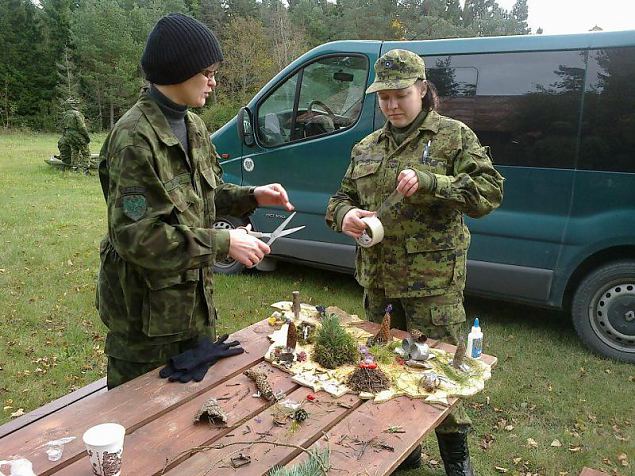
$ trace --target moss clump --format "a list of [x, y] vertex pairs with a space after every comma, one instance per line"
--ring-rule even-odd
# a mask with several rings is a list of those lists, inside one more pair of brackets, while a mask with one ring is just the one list
[[391, 364], [395, 362], [396, 355], [394, 351], [396, 348], [401, 346], [401, 343], [397, 341], [392, 341], [387, 344], [383, 345], [374, 345], [368, 348], [368, 352], [373, 356], [375, 361], [381, 364]]
[[329, 369], [333, 369], [345, 364], [353, 364], [357, 362], [358, 358], [357, 344], [351, 335], [340, 325], [338, 317], [334, 314], [323, 316], [321, 321], [322, 325], [316, 332], [314, 351], [314, 359], [322, 366]]
[[442, 358], [437, 358], [437, 364], [441, 373], [454, 382], [460, 385], [464, 385], [468, 383], [469, 379], [469, 375], [465, 373], [454, 368], [450, 363], [446, 361]]

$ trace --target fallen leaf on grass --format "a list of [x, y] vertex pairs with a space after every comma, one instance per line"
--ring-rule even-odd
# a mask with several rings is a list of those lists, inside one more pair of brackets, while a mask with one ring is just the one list
[[512, 431], [514, 428], [514, 426], [512, 425], [508, 425], [503, 428], [507, 431]]
[[579, 452], [583, 449], [582, 448], [581, 446], [571, 446], [570, 448], [569, 446], [569, 451], [572, 452]]
[[435, 466], [439, 465], [439, 461], [438, 461], [434, 459], [430, 459], [428, 462], [430, 465]]
[[627, 455], [624, 453], [620, 453], [617, 457], [618, 460], [622, 466], [629, 466]]
[[553, 440], [550, 446], [553, 447], [561, 447], [562, 445], [559, 440], [555, 439], [557, 440]]
[[515, 465], [518, 465], [522, 460], [522, 458], [518, 457], [517, 458], [513, 458], [513, 460], [512, 460]]
[[16, 418], [21, 416], [24, 415], [24, 410], [21, 408], [19, 408], [16, 412], [12, 413], [11, 413], [10, 417], [12, 418]]
[[508, 471], [508, 469], [503, 467], [495, 466], [495, 469], [500, 473], [507, 473]]
[[536, 441], [532, 438], [528, 438], [527, 441], [527, 446], [530, 448], [537, 448], [538, 445]]
[[493, 435], [489, 434], [485, 434], [481, 440], [480, 445], [480, 447], [484, 450], [486, 450], [490, 448], [494, 441], [494, 439]]

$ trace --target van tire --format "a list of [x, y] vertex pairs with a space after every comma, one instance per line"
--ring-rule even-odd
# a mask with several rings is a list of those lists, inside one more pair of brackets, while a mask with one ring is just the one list
[[[245, 269], [245, 265], [229, 257], [224, 260], [214, 262], [214, 272], [219, 274], [234, 275], [242, 273]], [[224, 216], [222, 217], [217, 217], [213, 225], [213, 229], [221, 229], [232, 230], [242, 226], [246, 226], [249, 221], [238, 218], [229, 216]]]
[[582, 280], [573, 297], [571, 312], [575, 329], [582, 342], [596, 352], [607, 357], [635, 364], [635, 260], [622, 260], [607, 264], [593, 271]]

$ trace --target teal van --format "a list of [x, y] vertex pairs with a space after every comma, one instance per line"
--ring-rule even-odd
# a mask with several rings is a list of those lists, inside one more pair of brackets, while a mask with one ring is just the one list
[[[441, 98], [440, 113], [465, 122], [491, 150], [496, 166], [506, 179], [503, 206], [492, 214], [478, 221], [465, 218], [472, 233], [467, 288], [468, 293], [570, 311], [579, 336], [592, 350], [613, 358], [635, 362], [635, 31], [549, 36], [519, 36], [401, 42], [387, 41], [341, 41], [324, 44], [303, 55], [275, 76], [235, 117], [213, 135], [228, 182], [246, 185], [282, 182], [298, 212], [290, 226], [307, 225], [302, 231], [277, 241], [272, 250], [272, 258], [350, 272], [354, 269], [354, 241], [325, 227], [324, 216], [327, 200], [337, 189], [347, 167], [352, 145], [385, 123], [374, 96], [363, 93], [374, 78], [373, 64], [380, 55], [394, 48], [405, 48], [420, 54], [426, 62], [428, 79], [435, 83]], [[260, 209], [248, 218], [256, 230], [271, 231], [289, 214], [284, 210]], [[240, 272], [241, 264], [230, 261], [216, 264], [220, 272]], [[234, 227], [245, 223], [234, 217], [221, 217], [215, 226]]]

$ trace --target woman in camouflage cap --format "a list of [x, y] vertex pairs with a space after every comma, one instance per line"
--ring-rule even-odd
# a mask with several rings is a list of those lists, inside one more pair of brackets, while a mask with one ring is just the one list
[[[356, 278], [364, 288], [364, 306], [367, 320], [380, 323], [386, 306], [391, 303], [393, 326], [406, 330], [419, 329], [432, 338], [455, 344], [465, 337], [465, 314], [463, 299], [466, 275], [466, 258], [471, 236], [463, 220], [464, 214], [474, 218], [482, 217], [499, 206], [503, 192], [503, 178], [494, 168], [487, 149], [480, 144], [475, 134], [464, 124], [436, 113], [438, 98], [433, 84], [426, 80], [424, 60], [412, 52], [395, 48], [380, 57], [375, 64], [376, 77], [366, 93], [377, 93], [380, 108], [387, 121], [383, 128], [367, 136], [353, 148], [350, 164], [338, 191], [329, 201], [326, 220], [333, 229], [358, 239], [366, 229], [363, 217], [374, 216], [389, 195], [396, 189], [404, 198], [390, 207], [381, 207], [381, 221], [384, 227], [384, 240], [371, 247], [357, 249]], [[467, 433], [472, 423], [462, 407], [457, 407], [436, 431], [447, 475], [472, 475], [467, 445]], [[420, 447], [404, 462], [406, 467], [418, 467], [420, 463]]]

